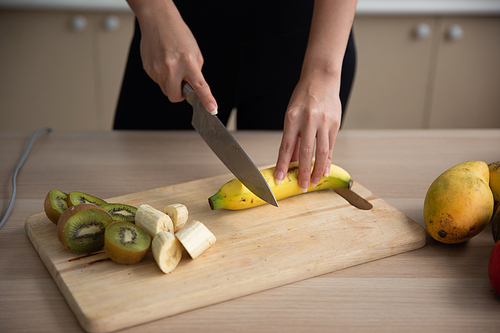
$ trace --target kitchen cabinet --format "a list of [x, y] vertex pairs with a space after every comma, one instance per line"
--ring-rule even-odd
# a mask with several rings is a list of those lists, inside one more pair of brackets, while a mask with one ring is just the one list
[[436, 59], [433, 82], [432, 96], [428, 96], [430, 101], [428, 126], [435, 128], [500, 127], [500, 18], [447, 18], [441, 20], [440, 29], [436, 31], [441, 37]]
[[116, 102], [133, 29], [133, 17], [132, 13], [51, 11], [0, 10], [0, 64], [1, 68], [0, 85], [0, 129], [35, 129], [41, 126], [48, 126], [60, 130], [102, 130], [111, 129]]
[[[500, 61], [500, 18], [499, 14], [469, 16], [465, 13], [456, 16], [434, 13], [416, 15], [392, 13], [378, 15], [364, 11], [355, 17], [354, 30], [358, 53], [358, 63], [355, 81], [343, 128], [433, 128], [500, 127]], [[42, 125], [64, 130], [111, 130], [117, 100], [133, 30], [134, 15], [127, 9], [24, 9], [2, 8], [0, 12], [0, 129], [34, 130]], [[233, 116], [228, 127], [235, 129]]]
[[500, 61], [500, 17], [432, 16], [396, 16], [360, 15], [355, 18], [354, 29], [358, 52], [358, 66], [350, 102], [347, 110], [344, 128], [476, 128], [500, 127], [500, 93]]

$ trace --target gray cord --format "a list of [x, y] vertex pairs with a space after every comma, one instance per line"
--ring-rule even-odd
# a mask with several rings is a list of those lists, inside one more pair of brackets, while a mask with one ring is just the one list
[[25, 151], [18, 162], [15, 168], [14, 173], [12, 178], [13, 188], [9, 204], [6, 212], [0, 223], [0, 228], [2, 228], [9, 216], [13, 207], [16, 194], [16, 180], [19, 170], [22, 166], [28, 156], [34, 141], [37, 135], [42, 131], [46, 131], [50, 132], [53, 130], [49, 127], [41, 127], [33, 133], [27, 147]]

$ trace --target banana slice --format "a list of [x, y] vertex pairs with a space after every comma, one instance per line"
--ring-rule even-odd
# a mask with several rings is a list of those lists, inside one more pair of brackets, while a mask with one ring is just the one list
[[144, 204], [139, 206], [137, 210], [135, 220], [135, 224], [142, 228], [153, 238], [158, 232], [165, 231], [173, 233], [174, 231], [174, 226], [172, 221], [168, 215], [162, 212], [147, 204]]
[[184, 227], [188, 219], [188, 210], [186, 206], [182, 204], [170, 204], [164, 208], [163, 212], [167, 214], [171, 219], [173, 223], [174, 227], [174, 232], [178, 231]]
[[166, 274], [170, 273], [176, 268], [182, 257], [182, 246], [176, 237], [172, 233], [165, 231], [161, 231], [154, 237], [151, 245], [152, 249], [153, 255], [157, 264], [162, 271]]
[[202, 223], [198, 221], [193, 220], [182, 229], [175, 234], [175, 235], [185, 249], [192, 258], [195, 259], [216, 242], [216, 238], [210, 230]]

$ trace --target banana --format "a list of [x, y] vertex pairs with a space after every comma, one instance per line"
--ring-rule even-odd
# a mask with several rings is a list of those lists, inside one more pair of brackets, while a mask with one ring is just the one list
[[182, 246], [176, 237], [172, 233], [165, 231], [161, 231], [154, 236], [151, 246], [153, 255], [156, 262], [160, 269], [166, 274], [170, 273], [176, 268], [182, 257]]
[[175, 235], [192, 259], [195, 259], [216, 242], [216, 238], [210, 230], [202, 223], [198, 221], [193, 220], [182, 229], [178, 232]]
[[158, 233], [162, 231], [174, 232], [174, 226], [172, 221], [170, 217], [166, 214], [162, 212], [147, 204], [141, 204], [137, 210], [135, 220], [135, 224], [142, 228], [153, 238]]
[[174, 227], [174, 233], [178, 231], [184, 227], [188, 219], [188, 210], [186, 206], [182, 204], [170, 204], [163, 209], [163, 212], [167, 214], [171, 219], [173, 223]]
[[[266, 203], [247, 189], [239, 180], [235, 178], [223, 185], [217, 193], [209, 198], [209, 203], [212, 210], [218, 209], [239, 210], [246, 209], [264, 204]], [[298, 184], [298, 162], [292, 162], [289, 167], [288, 172], [283, 181], [278, 185], [275, 181], [274, 177], [275, 167], [268, 168], [260, 171], [270, 187], [277, 201], [278, 200], [304, 193]], [[353, 184], [350, 176], [345, 170], [331, 163], [329, 176], [323, 176], [315, 187], [310, 186], [307, 190], [309, 192], [335, 188], [350, 188]]]
[[489, 182], [490, 188], [493, 194], [494, 198], [494, 204], [495, 210], [499, 208], [500, 206], [500, 161], [489, 163], [488, 166], [490, 174]]

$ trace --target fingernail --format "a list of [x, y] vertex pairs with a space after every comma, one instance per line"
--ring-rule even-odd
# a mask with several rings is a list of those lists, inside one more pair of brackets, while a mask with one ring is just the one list
[[281, 171], [280, 171], [276, 173], [275, 178], [275, 183], [276, 185], [280, 185], [281, 184], [283, 179], [284, 179], [284, 173]]
[[327, 177], [329, 176], [330, 168], [328, 165], [325, 169], [325, 171], [324, 176]]
[[320, 178], [318, 177], [314, 177], [311, 182], [311, 187], [314, 187], [312, 188], [316, 187], [320, 180]]
[[309, 185], [308, 181], [301, 181], [299, 184], [302, 193], [306, 193]]
[[218, 111], [214, 103], [209, 103], [207, 106], [207, 110], [209, 111], [211, 115], [215, 115], [219, 112]]

